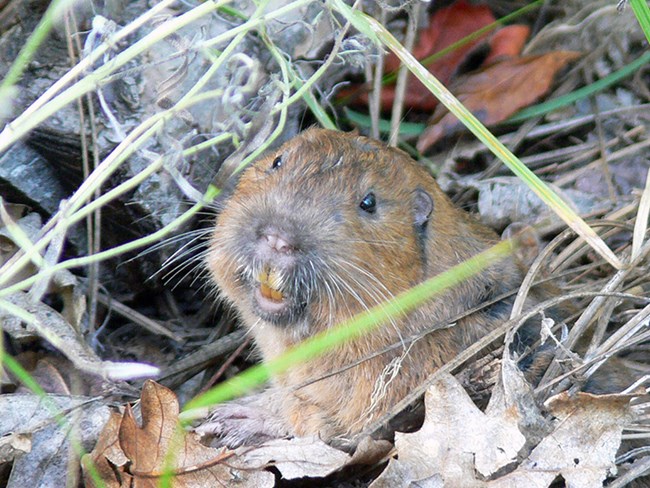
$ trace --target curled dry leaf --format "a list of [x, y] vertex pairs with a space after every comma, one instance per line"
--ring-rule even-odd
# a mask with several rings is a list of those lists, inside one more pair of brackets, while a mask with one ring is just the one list
[[[588, 488], [600, 486], [609, 475], [615, 474], [615, 455], [620, 445], [623, 426], [631, 419], [629, 402], [635, 395], [597, 395], [582, 393], [572, 396], [562, 393], [551, 398], [544, 404], [554, 419], [545, 421], [548, 425], [542, 430], [549, 433], [539, 441], [528, 457], [517, 465], [512, 465], [525, 440], [517, 425], [525, 425], [526, 435], [533, 439], [540, 430], [536, 422], [522, 422], [521, 402], [516, 400], [514, 405], [504, 408], [488, 408], [485, 414], [478, 410], [457, 381], [452, 376], [445, 376], [428, 390], [425, 397], [426, 413], [425, 421], [420, 431], [410, 434], [396, 434], [395, 443], [397, 454], [371, 488], [423, 486], [438, 487], [525, 488], [548, 488], [560, 475], [569, 487]], [[488, 482], [500, 469], [509, 469], [512, 471]]]
[[489, 488], [514, 488], [524, 486], [532, 488], [547, 488], [560, 474], [569, 486], [576, 488], [589, 488], [601, 486], [606, 477], [616, 472], [615, 461], [615, 454], [620, 445], [622, 429], [631, 416], [629, 405], [632, 395], [594, 395], [586, 393], [579, 393], [573, 397], [564, 392], [547, 400], [545, 406], [556, 419], [554, 431], [542, 440], [523, 463], [513, 472], [489, 483]]
[[82, 460], [86, 485], [90, 487], [96, 486], [91, 475], [90, 467], [94, 465], [97, 473], [107, 488], [128, 487], [141, 488], [158, 487], [163, 472], [172, 470], [173, 475], [171, 486], [178, 487], [215, 486], [230, 486], [235, 482], [242, 487], [258, 487], [273, 486], [274, 475], [260, 470], [238, 470], [231, 463], [236, 453], [223, 449], [214, 449], [202, 445], [195, 433], [186, 433], [178, 423], [179, 405], [175, 395], [172, 391], [152, 381], [145, 381], [141, 397], [142, 427], [137, 424], [131, 408], [127, 407], [123, 414], [114, 414], [106, 425], [94, 450]]
[[[409, 465], [401, 463], [394, 458], [389, 461], [389, 464], [380, 477], [373, 482], [371, 488], [417, 487], [420, 488], [447, 488], [441, 475], [437, 474], [423, 478], [414, 479]], [[467, 485], [468, 488], [472, 488], [476, 485]]]
[[[510, 25], [499, 30], [487, 42], [488, 55], [481, 65], [485, 65], [490, 60], [495, 60], [507, 56], [515, 56], [519, 54], [530, 32], [529, 26], [521, 25]], [[442, 83], [446, 85], [456, 78], [463, 65], [471, 57], [473, 51], [478, 50], [479, 39], [454, 50], [439, 60], [427, 65], [427, 69]], [[406, 90], [404, 94], [404, 105], [409, 108], [429, 111], [433, 110], [440, 105], [437, 98], [413, 75], [409, 74]], [[426, 54], [429, 55], [439, 51], [488, 24], [478, 26], [475, 22], [480, 19], [480, 15], [478, 19], [472, 19], [457, 26], [457, 30], [453, 30], [457, 21], [449, 25], [440, 26], [441, 21], [435, 21], [430, 24], [445, 32], [449, 31], [460, 37], [456, 38], [445, 36], [438, 40], [442, 44], [434, 44], [434, 49]], [[381, 93], [382, 106], [390, 108], [395, 100], [395, 86], [388, 86]], [[427, 42], [428, 31], [422, 37], [420, 42]], [[479, 5], [471, 7], [473, 9], [482, 9]], [[458, 80], [464, 80], [461, 76]]]
[[32, 394], [6, 393], [0, 396], [0, 451], [0, 462], [13, 462], [9, 478], [3, 486], [11, 488], [38, 487], [63, 487], [70, 483], [71, 463], [76, 457], [75, 444], [85, 447], [94, 441], [109, 417], [109, 409], [96, 399], [85, 397], [75, 397], [67, 395], [50, 395], [43, 397]]
[[[61, 358], [44, 356], [40, 358], [38, 354], [28, 352], [17, 355], [15, 359], [28, 371], [34, 381], [36, 381], [44, 391], [51, 394], [66, 395], [71, 395], [69, 382], [72, 378], [81, 379], [81, 377], [71, 363]], [[16, 392], [23, 393], [29, 393], [32, 391], [28, 387], [16, 381], [17, 385]], [[80, 394], [81, 386], [80, 381], [75, 385], [80, 388], [75, 392]]]
[[[465, 0], [460, 0], [448, 6], [436, 10], [430, 19], [428, 27], [418, 32], [418, 40], [413, 49], [413, 54], [417, 59], [421, 60], [447, 47], [495, 21], [494, 16], [487, 5], [473, 5]], [[449, 53], [442, 59], [430, 64], [429, 68], [439, 79], [447, 81], [479, 40], [475, 40]], [[392, 54], [386, 57], [385, 69], [390, 72], [399, 68], [400, 62], [396, 55]]]
[[429, 486], [439, 486], [440, 480], [446, 486], [480, 487], [485, 484], [475, 476], [477, 470], [484, 476], [488, 476], [514, 460], [526, 440], [517, 427], [518, 418], [516, 412], [507, 410], [494, 416], [486, 415], [479, 410], [454, 377], [445, 374], [438, 382], [431, 386], [425, 395], [425, 421], [420, 431], [410, 434], [395, 434], [395, 445], [399, 459], [392, 459], [385, 471], [373, 484], [373, 488], [393, 486], [408, 486], [412, 483], [426, 482]]
[[[464, 106], [469, 110], [482, 122], [487, 125], [503, 121], [518, 110], [529, 105], [547, 93], [557, 72], [573, 60], [581, 55], [575, 51], [557, 51], [539, 55], [508, 59], [491, 65], [460, 78], [452, 85], [451, 90]], [[428, 128], [423, 132], [418, 141], [417, 148], [421, 153], [425, 151], [443, 137], [452, 134], [465, 126], [443, 106], [439, 105], [434, 112]]]
[[495, 62], [500, 59], [504, 59], [518, 56], [522, 51], [530, 33], [530, 28], [525, 25], [510, 25], [495, 32], [489, 41], [490, 50], [482, 65], [486, 66]]
[[[495, 21], [494, 17], [487, 5], [472, 5], [463, 0], [438, 10], [431, 17], [428, 28], [419, 32], [417, 43], [413, 50], [413, 54], [417, 59], [421, 60], [448, 47], [458, 41]], [[458, 68], [481, 40], [485, 39], [486, 35], [454, 50], [442, 58], [427, 65], [427, 69], [443, 83], [448, 83]], [[438, 101], [413, 75], [409, 74], [404, 102], [406, 107], [416, 108], [422, 110], [432, 110], [437, 105]], [[382, 107], [391, 107], [395, 97], [395, 89], [393, 85], [382, 90]], [[385, 62], [385, 72], [391, 72], [397, 70], [401, 64], [396, 55], [390, 53]]]
[[31, 435], [22, 433], [14, 432], [0, 438], [0, 464], [10, 462], [17, 457], [25, 454], [31, 451]]
[[[503, 228], [514, 222], [522, 224], [534, 225], [544, 222], [562, 223], [559, 218], [526, 184], [516, 177], [503, 176], [478, 180], [472, 178], [462, 182], [464, 186], [478, 190], [478, 209], [481, 221], [487, 225], [496, 228]], [[573, 189], [564, 189], [552, 183], [548, 183], [571, 207], [576, 212], [583, 215], [596, 211], [607, 211], [612, 206], [607, 198], [601, 198], [606, 194], [592, 195]]]
[[502, 356], [500, 363], [500, 370], [488, 404], [485, 410], [486, 416], [508, 416], [516, 412], [518, 429], [526, 436], [525, 452], [529, 452], [531, 448], [539, 442], [550, 430], [545, 419], [536, 401], [533, 389], [530, 383], [526, 380], [524, 372], [520, 369], [516, 361], [508, 350], [510, 346], [506, 341], [505, 351]]
[[348, 464], [353, 465], [373, 465], [378, 463], [389, 454], [393, 448], [393, 444], [386, 440], [378, 440], [366, 435], [359, 442], [355, 450], [353, 455]]
[[108, 421], [105, 425], [99, 436], [95, 447], [91, 453], [83, 456], [81, 460], [81, 465], [84, 472], [85, 482], [85, 486], [91, 488], [96, 486], [90, 474], [91, 470], [94, 470], [99, 479], [103, 481], [108, 488], [122, 486], [129, 486], [132, 480], [132, 476], [126, 471], [126, 466], [129, 460], [119, 446], [118, 437], [119, 428], [122, 416], [117, 411], [112, 411]]

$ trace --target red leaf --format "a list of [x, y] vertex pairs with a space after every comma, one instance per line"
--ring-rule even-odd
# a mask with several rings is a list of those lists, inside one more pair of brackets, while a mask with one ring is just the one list
[[530, 33], [530, 28], [525, 25], [510, 25], [499, 30], [489, 39], [490, 51], [483, 63], [484, 66], [492, 63], [499, 59], [519, 56], [522, 50]]
[[[458, 80], [451, 90], [462, 103], [469, 110], [482, 122], [487, 125], [493, 124], [504, 120], [521, 108], [529, 105], [545, 94], [549, 89], [556, 73], [569, 62], [577, 58], [581, 54], [571, 51], [559, 51], [538, 55], [505, 60], [472, 73]], [[435, 111], [431, 119], [431, 125], [421, 134], [416, 148], [422, 153], [440, 139], [464, 127], [444, 106], [440, 105]]]
[[[436, 11], [431, 18], [429, 27], [419, 32], [418, 42], [413, 50], [413, 54], [419, 61], [447, 47], [495, 21], [494, 17], [487, 5], [471, 5], [465, 0], [461, 0], [447, 7], [442, 8]], [[429, 71], [433, 74], [443, 83], [447, 83], [453, 74], [466, 57], [481, 40], [477, 39], [451, 52], [428, 66]], [[386, 58], [385, 67], [388, 72], [398, 69], [400, 65], [399, 59], [392, 53]], [[486, 34], [480, 39], [485, 39]]]
[[[419, 32], [418, 42], [413, 50], [414, 56], [420, 60], [434, 54], [495, 21], [494, 16], [486, 5], [471, 5], [465, 0], [460, 0], [452, 5], [438, 10], [431, 17], [429, 26]], [[448, 83], [458, 68], [475, 47], [489, 35], [487, 34], [453, 51], [427, 66], [430, 72], [444, 84]], [[437, 104], [437, 99], [413, 76], [409, 74], [405, 96], [405, 106], [422, 110], [433, 110]], [[392, 106], [395, 97], [394, 86], [384, 87], [381, 95], [382, 105], [384, 108]], [[389, 73], [398, 69], [400, 65], [399, 59], [392, 53], [385, 58], [385, 72]], [[341, 92], [341, 97], [350, 96], [358, 92], [359, 86]], [[366, 104], [368, 99], [367, 93], [362, 93], [355, 101]]]

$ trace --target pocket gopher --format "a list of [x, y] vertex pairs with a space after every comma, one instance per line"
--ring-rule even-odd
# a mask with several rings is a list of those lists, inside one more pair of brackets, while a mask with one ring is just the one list
[[[217, 219], [207, 259], [211, 275], [224, 296], [238, 312], [264, 360], [274, 359], [302, 340], [338, 324], [491, 247], [500, 240], [495, 233], [452, 204], [431, 175], [404, 152], [360, 135], [310, 128], [246, 169]], [[448, 327], [451, 318], [518, 286], [523, 276], [513, 260], [506, 260], [457, 286], [404, 317], [397, 318], [369, 334], [346, 343], [273, 379], [276, 389], [255, 402], [280, 413], [277, 422], [260, 422], [273, 432], [300, 435], [317, 435], [324, 439], [355, 434], [394, 405], [436, 369], [507, 318], [510, 304], [499, 302]], [[329, 374], [428, 328], [441, 323], [441, 328], [412, 343], [382, 354], [335, 375]], [[224, 406], [225, 415], [240, 416], [234, 407]], [[235, 444], [245, 441], [246, 434], [231, 434]], [[291, 389], [317, 378], [323, 378], [296, 390]]]

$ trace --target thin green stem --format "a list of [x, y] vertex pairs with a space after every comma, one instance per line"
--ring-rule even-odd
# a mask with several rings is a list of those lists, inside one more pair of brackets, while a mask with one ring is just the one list
[[7, 149], [11, 144], [58, 111], [75, 100], [103, 84], [108, 76], [127, 63], [163, 39], [176, 32], [181, 28], [193, 22], [220, 7], [223, 2], [207, 2], [200, 5], [180, 16], [172, 19], [160, 25], [144, 37], [81, 79], [32, 114], [28, 108], [29, 118], [24, 114], [6, 126], [0, 134], [0, 153]]

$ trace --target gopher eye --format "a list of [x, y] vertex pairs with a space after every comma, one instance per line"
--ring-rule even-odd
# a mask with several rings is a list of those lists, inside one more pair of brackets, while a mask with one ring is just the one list
[[273, 160], [272, 164], [272, 168], [273, 170], [277, 169], [281, 167], [283, 162], [282, 160], [282, 156], [278, 156]]
[[376, 210], [376, 198], [373, 192], [369, 192], [361, 201], [359, 207], [364, 211], [371, 214], [374, 214]]

